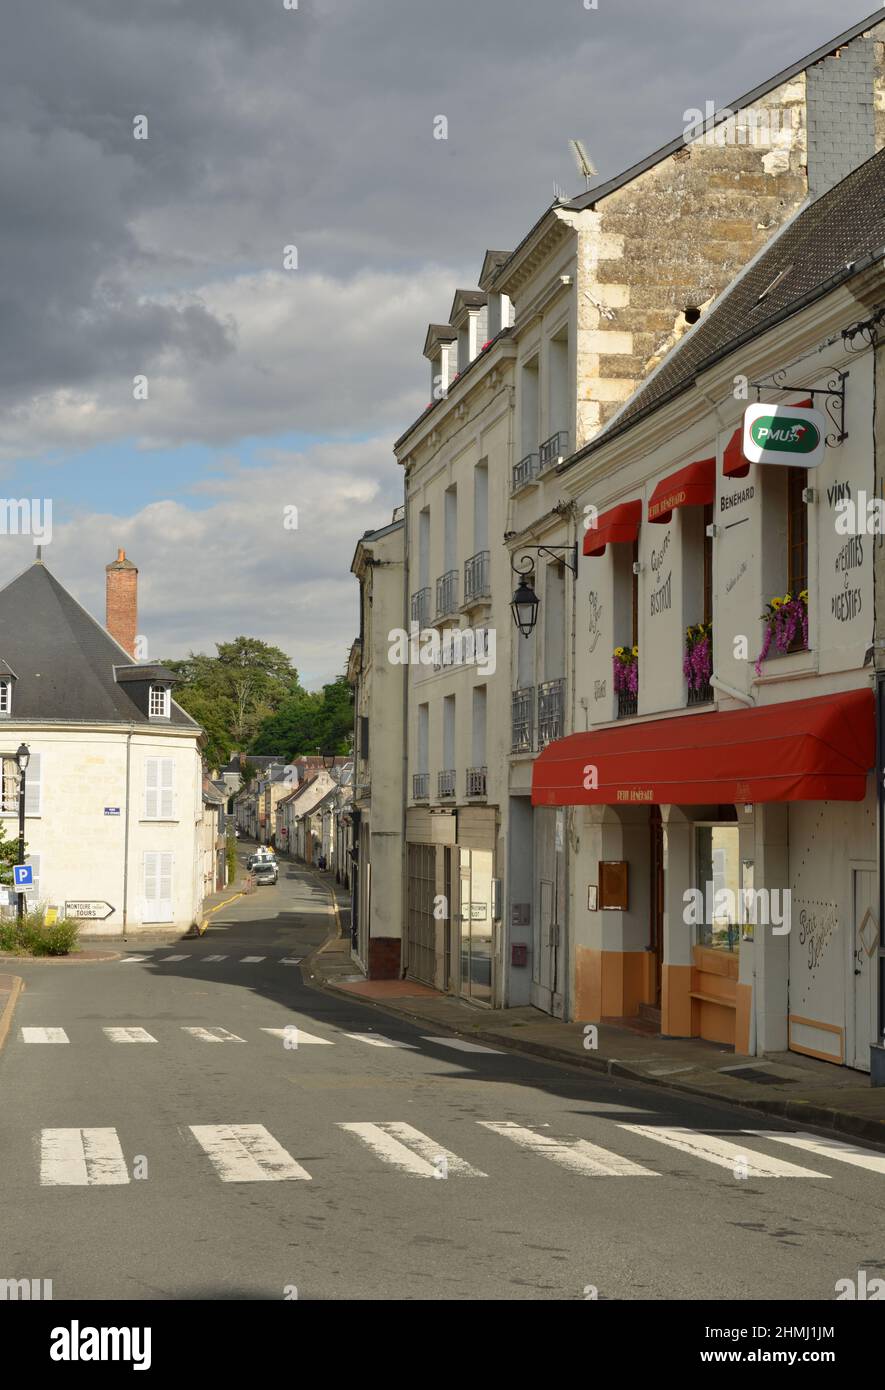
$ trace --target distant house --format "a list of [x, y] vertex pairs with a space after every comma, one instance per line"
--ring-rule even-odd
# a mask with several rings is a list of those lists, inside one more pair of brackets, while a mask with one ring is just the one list
[[200, 841], [203, 813], [200, 727], [170, 696], [176, 677], [161, 665], [139, 665], [134, 661], [137, 569], [122, 551], [107, 569], [108, 632], [79, 604], [39, 559], [0, 591], [0, 703], [3, 827], [8, 838], [18, 835], [19, 777], [15, 754], [22, 743], [31, 751], [25, 780], [26, 858], [35, 871], [29, 902], [50, 904], [87, 922], [90, 933], [115, 935], [159, 926], [187, 929], [198, 917], [201, 903]]

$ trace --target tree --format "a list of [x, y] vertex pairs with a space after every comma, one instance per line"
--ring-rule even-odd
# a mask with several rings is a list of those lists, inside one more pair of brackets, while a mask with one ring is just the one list
[[286, 700], [273, 716], [262, 723], [249, 750], [257, 755], [271, 755], [285, 750], [290, 760], [298, 756], [314, 754], [317, 750], [344, 754], [350, 750], [353, 727], [353, 691], [343, 675], [324, 687], [321, 692], [299, 691]]
[[285, 701], [301, 691], [297, 670], [283, 651], [258, 639], [239, 636], [230, 642], [216, 644], [216, 657], [191, 652], [188, 657], [163, 663], [180, 678], [175, 693], [176, 701], [202, 724], [207, 733], [206, 758], [213, 765], [219, 765], [229, 758], [231, 749], [245, 747], [253, 740], [259, 727], [272, 717]]

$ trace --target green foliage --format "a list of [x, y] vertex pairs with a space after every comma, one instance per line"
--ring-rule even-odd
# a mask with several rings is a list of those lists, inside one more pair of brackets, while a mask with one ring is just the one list
[[270, 755], [283, 751], [290, 760], [302, 755], [315, 754], [317, 750], [343, 755], [351, 750], [353, 730], [353, 703], [352, 690], [345, 677], [340, 675], [333, 683], [325, 685], [321, 692], [299, 691], [286, 700], [277, 712], [260, 726], [250, 750], [255, 755]]
[[11, 839], [6, 839], [6, 826], [0, 823], [0, 884], [11, 886], [13, 882], [13, 866], [18, 863], [19, 845], [17, 835]]
[[21, 922], [14, 920], [0, 922], [0, 952], [46, 956], [67, 955], [76, 947], [80, 924], [74, 920], [62, 919], [51, 925], [45, 925], [45, 909], [37, 908], [26, 913]]
[[286, 700], [301, 690], [297, 672], [283, 651], [258, 639], [239, 636], [230, 642], [216, 644], [216, 657], [192, 653], [186, 659], [163, 662], [181, 679], [174, 692], [176, 701], [204, 726], [208, 736], [206, 756], [211, 767], [220, 766], [229, 759], [232, 748], [244, 747], [252, 741], [260, 725], [274, 714]]

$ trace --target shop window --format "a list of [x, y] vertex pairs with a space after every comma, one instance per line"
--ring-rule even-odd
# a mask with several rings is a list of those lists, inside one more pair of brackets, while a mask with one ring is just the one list
[[695, 882], [703, 907], [696, 929], [698, 944], [730, 952], [738, 952], [741, 933], [739, 828], [733, 824], [700, 824], [696, 826]]

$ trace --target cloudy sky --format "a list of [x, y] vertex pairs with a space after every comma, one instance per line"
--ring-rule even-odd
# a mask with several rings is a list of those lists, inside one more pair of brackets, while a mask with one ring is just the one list
[[[0, 66], [0, 488], [3, 498], [52, 498], [53, 540], [44, 557], [62, 581], [101, 618], [105, 564], [121, 545], [140, 568], [140, 624], [154, 658], [205, 649], [242, 632], [281, 645], [312, 686], [340, 672], [356, 627], [356, 585], [348, 568], [359, 534], [388, 520], [402, 489], [390, 445], [427, 402], [427, 365], [420, 354], [427, 322], [445, 317], [455, 288], [475, 285], [485, 248], [513, 247], [552, 199], [554, 181], [571, 194], [583, 190], [567, 147], [570, 136], [583, 137], [604, 179], [679, 133], [686, 108], [725, 104], [872, 11], [871, 0], [745, 0], [735, 6], [696, 0], [505, 0], [296, 0], [120, 0], [5, 0]], [[34, 555], [30, 539], [0, 535], [0, 583], [14, 576]], [[448, 117], [448, 140], [432, 138], [437, 115]], [[283, 529], [284, 508], [298, 508], [298, 530]], [[297, 269], [284, 269], [285, 247], [297, 247]], [[147, 399], [134, 398], [134, 378], [147, 378]]]

